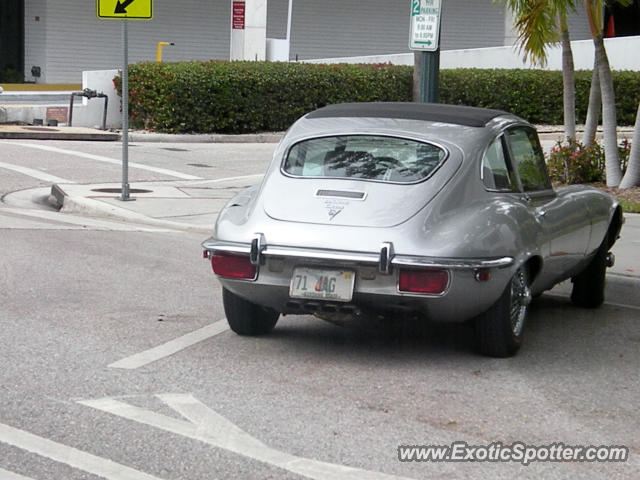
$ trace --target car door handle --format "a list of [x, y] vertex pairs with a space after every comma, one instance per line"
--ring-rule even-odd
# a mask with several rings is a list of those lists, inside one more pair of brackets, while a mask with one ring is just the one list
[[539, 210], [538, 209], [537, 214], [538, 216], [543, 217], [548, 213], [547, 210], [543, 209]]

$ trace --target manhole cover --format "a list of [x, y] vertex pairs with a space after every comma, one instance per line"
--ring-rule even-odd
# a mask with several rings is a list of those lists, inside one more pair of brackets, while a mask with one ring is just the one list
[[[122, 193], [122, 188], [99, 188], [95, 189], [93, 189], [90, 191], [101, 193]], [[137, 193], [137, 194], [144, 193], [152, 193], [152, 191], [150, 190], [142, 189], [130, 188], [128, 192], [132, 194]]]
[[203, 168], [212, 168], [212, 166], [207, 164], [197, 163], [190, 163], [186, 165], [196, 167]]
[[21, 128], [32, 131], [47, 132], [57, 132], [60, 130], [58, 129], [53, 128], [37, 127], [32, 127], [26, 126]]

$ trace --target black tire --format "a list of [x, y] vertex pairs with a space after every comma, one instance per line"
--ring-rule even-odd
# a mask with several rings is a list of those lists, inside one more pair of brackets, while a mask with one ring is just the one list
[[528, 311], [528, 307], [531, 301], [530, 283], [527, 269], [525, 265], [518, 269], [500, 297], [486, 312], [478, 316], [475, 321], [476, 338], [479, 350], [483, 355], [500, 358], [513, 356], [519, 349], [522, 343], [524, 325]]
[[579, 274], [572, 278], [573, 288], [572, 286], [571, 300], [574, 305], [586, 308], [597, 308], [603, 304], [605, 297], [604, 293], [607, 263], [607, 255], [609, 247], [608, 236], [606, 236], [595, 255], [586, 268]]
[[254, 336], [266, 334], [272, 330], [275, 326], [279, 317], [279, 313], [274, 310], [254, 304], [234, 294], [223, 287], [223, 304], [227, 320], [231, 330], [240, 335], [247, 335]]

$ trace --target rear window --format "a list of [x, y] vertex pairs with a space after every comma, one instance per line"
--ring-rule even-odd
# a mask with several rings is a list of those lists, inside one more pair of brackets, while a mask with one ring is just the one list
[[430, 144], [407, 139], [379, 136], [351, 135], [316, 138], [303, 141], [296, 144], [290, 149], [283, 166], [283, 171], [291, 176], [308, 177], [359, 179], [397, 183], [415, 183], [425, 179], [445, 160], [446, 152], [440, 147]]

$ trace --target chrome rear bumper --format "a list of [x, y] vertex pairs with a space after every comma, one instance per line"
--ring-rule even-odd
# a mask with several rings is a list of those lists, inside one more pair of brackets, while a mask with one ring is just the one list
[[272, 257], [299, 258], [360, 264], [378, 267], [378, 271], [383, 274], [389, 274], [392, 266], [424, 268], [429, 267], [435, 268], [480, 270], [485, 269], [500, 269], [509, 267], [514, 264], [514, 258], [509, 256], [490, 258], [438, 258], [423, 256], [395, 254], [393, 246], [390, 242], [383, 243], [379, 252], [362, 252], [269, 245], [265, 242], [263, 235], [257, 234], [251, 244], [220, 241], [210, 237], [201, 244], [208, 256], [215, 252], [235, 253], [249, 255], [255, 265], [259, 266], [261, 257]]

